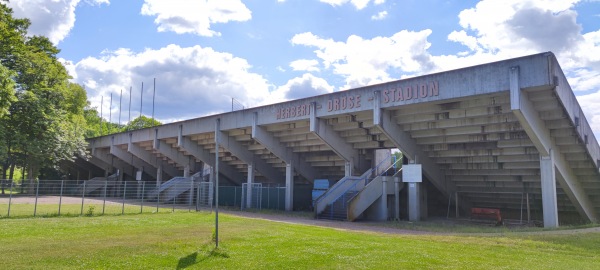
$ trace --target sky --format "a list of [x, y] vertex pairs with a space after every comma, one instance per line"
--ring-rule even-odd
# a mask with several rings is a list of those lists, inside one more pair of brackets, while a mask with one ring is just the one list
[[133, 0], [9, 0], [15, 17], [28, 17], [32, 23], [28, 34], [47, 36], [61, 51], [58, 55], [75, 82], [85, 86], [91, 105], [103, 112], [103, 118], [124, 124], [140, 114], [152, 117], [153, 91], [155, 95], [154, 117], [163, 123], [199, 117], [246, 107], [251, 107], [333, 92], [405, 78], [549, 51], [554, 52], [596, 135], [600, 140], [600, 0], [485, 0], [481, 1], [449, 0]]

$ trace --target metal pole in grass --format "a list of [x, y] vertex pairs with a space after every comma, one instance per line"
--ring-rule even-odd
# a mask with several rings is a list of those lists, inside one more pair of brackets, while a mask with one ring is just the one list
[[107, 194], [107, 184], [108, 180], [105, 180], [104, 191], [103, 198], [103, 202], [102, 215], [106, 214], [105, 213], [106, 198]]
[[156, 206], [156, 210], [157, 214], [159, 212], [159, 208], [160, 194], [160, 190], [161, 189], [157, 188], [157, 195]]
[[9, 195], [9, 199], [8, 208], [7, 217], [10, 217], [11, 204], [12, 198], [13, 188], [14, 182], [15, 181], [11, 180], [11, 183]]
[[128, 182], [124, 181], [123, 195], [122, 202], [122, 216], [124, 213], [124, 208], [125, 198], [127, 183]]
[[36, 194], [34, 208], [34, 217], [36, 216], [37, 206], [38, 197], [39, 191], [39, 182], [40, 182], [38, 179], [36, 186]]
[[198, 183], [197, 187], [196, 191], [197, 189], [196, 198], [196, 202], [195, 207], [197, 212], [199, 210], [198, 206], [200, 198], [200, 184], [202, 183]]
[[219, 194], [219, 153], [220, 135], [219, 137], [220, 131], [220, 119], [216, 119], [215, 128], [215, 149], [216, 147], [215, 156], [215, 200], [216, 204], [215, 213], [215, 247], [218, 248], [219, 239], [218, 236], [218, 218], [219, 202], [218, 198]]
[[140, 213], [143, 213], [144, 196], [145, 184], [145, 182], [142, 182], [142, 187], [141, 200], [141, 204]]
[[174, 212], [175, 205], [176, 199], [176, 197], [173, 198], [172, 208], [172, 212]]
[[60, 194], [59, 201], [58, 212], [58, 216], [60, 216], [61, 212], [62, 198], [64, 182], [64, 180], [61, 180]]
[[83, 210], [85, 197], [86, 183], [88, 181], [84, 181], [83, 185], [82, 194], [82, 199], [81, 204], [80, 215], [83, 215]]

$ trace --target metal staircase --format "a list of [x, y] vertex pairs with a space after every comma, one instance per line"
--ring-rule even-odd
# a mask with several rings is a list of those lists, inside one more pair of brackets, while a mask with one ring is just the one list
[[[110, 187], [110, 188], [114, 187], [117, 181], [118, 177], [118, 173], [113, 174], [107, 177], [96, 177], [85, 181], [77, 187], [76, 194], [83, 194], [87, 196], [94, 192], [102, 189]], [[105, 191], [102, 190], [101, 193]]]
[[[389, 171], [394, 169], [392, 175], [397, 174], [395, 167], [400, 160], [394, 161], [392, 165], [388, 166], [379, 174], [375, 174], [389, 158], [383, 161], [375, 167], [368, 170], [362, 175], [358, 177], [354, 176], [346, 176], [339, 181], [329, 189], [325, 193], [315, 200], [315, 217], [320, 219], [343, 220], [354, 220], [372, 204], [376, 200], [384, 195], [382, 184], [381, 177]], [[378, 179], [375, 183], [370, 184], [374, 179]], [[351, 202], [354, 206], [353, 209], [350, 209]], [[363, 200], [363, 203], [356, 203]], [[386, 191], [385, 196], [388, 196]]]
[[188, 198], [190, 200], [194, 198], [193, 192], [197, 185], [195, 185], [196, 182], [200, 182], [203, 178], [202, 171], [195, 174], [190, 177], [175, 177], [164, 183], [154, 190], [148, 193], [147, 198], [149, 200], [164, 202], [172, 201], [184, 193], [188, 192], [192, 192]]

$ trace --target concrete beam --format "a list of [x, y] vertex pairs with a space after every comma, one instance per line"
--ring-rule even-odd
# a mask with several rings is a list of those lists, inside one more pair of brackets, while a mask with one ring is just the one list
[[88, 175], [84, 175], [83, 178], [93, 175], [103, 175], [105, 168], [97, 166], [98, 165], [94, 164], [90, 161], [91, 157], [86, 159], [79, 156], [77, 156], [77, 157], [73, 162], [76, 166], [88, 172]]
[[[197, 159], [207, 164], [212, 167], [216, 166], [215, 165], [215, 156], [205, 149], [193, 141], [188, 137], [183, 136], [179, 136], [178, 143], [178, 147], [183, 150], [187, 152], [193, 156]], [[224, 162], [220, 162], [220, 174], [221, 174], [229, 179], [234, 183], [240, 186], [244, 177], [235, 168], [228, 164]]]
[[[554, 164], [560, 175], [557, 179], [564, 192], [577, 210], [582, 216], [591, 222], [597, 223], [600, 222], [600, 218], [595, 210], [594, 206], [588, 195], [586, 193], [584, 188], [578, 180], [573, 170], [562, 154], [556, 153], [554, 156]], [[552, 149], [558, 149], [557, 147]]]
[[558, 178], [560, 185], [581, 216], [592, 222], [598, 222], [599, 218], [589, 198], [566, 160], [562, 154], [558, 152], [560, 148], [553, 142], [549, 131], [530, 101], [520, 87], [520, 71], [519, 67], [511, 67], [509, 74], [511, 102], [511, 108], [529, 137], [542, 157], [549, 157], [552, 151], [558, 151], [553, 154], [554, 165], [560, 174]]
[[[247, 164], [254, 164], [257, 171], [267, 178], [275, 182], [283, 182], [286, 176], [260, 158], [255, 156], [254, 154], [234, 138], [229, 136], [224, 132], [220, 130], [217, 130], [218, 136], [214, 137], [217, 144], [225, 148], [235, 156]], [[218, 137], [220, 140], [220, 142], [216, 141]]]
[[313, 168], [310, 164], [303, 159], [299, 153], [295, 153], [292, 148], [284, 146], [279, 139], [271, 134], [264, 128], [258, 125], [258, 115], [255, 114], [254, 122], [252, 128], [252, 138], [265, 147], [276, 156], [288, 164], [293, 164], [296, 171], [301, 175], [311, 182], [319, 176], [318, 171]]
[[124, 162], [116, 158], [115, 158], [110, 154], [109, 149], [103, 148], [99, 149], [96, 149], [92, 154], [93, 158], [95, 158], [99, 160], [103, 163], [108, 165], [110, 169], [109, 168], [110, 173], [114, 173], [114, 168], [120, 170], [121, 174], [124, 172], [124, 169], [130, 166]]
[[195, 170], [194, 166], [196, 162], [188, 156], [186, 156], [177, 149], [168, 144], [161, 141], [158, 136], [158, 128], [155, 131], [155, 136], [153, 140], [153, 149], [154, 149], [164, 156], [168, 158], [180, 166], [184, 168], [184, 175], [189, 174], [189, 170]]
[[[376, 92], [374, 95], [374, 125], [391, 140], [394, 144], [403, 154], [405, 156], [412, 160], [418, 157], [418, 163], [422, 165], [423, 173], [431, 182], [447, 198], [456, 191], [456, 185], [451, 181], [446, 181], [445, 176], [435, 161], [424, 153], [413, 138], [398, 125], [397, 123], [393, 122], [393, 114], [388, 110], [384, 110], [377, 104], [380, 104], [380, 93]], [[470, 208], [470, 204], [467, 202], [463, 202], [463, 208]]]
[[[347, 162], [346, 169], [348, 175], [348, 169], [359, 168], [359, 151], [353, 148], [352, 144], [346, 142], [334, 129], [321, 119], [317, 117], [317, 105], [313, 103], [310, 107], [310, 132], [317, 136], [337, 154]], [[351, 167], [347, 165], [351, 163]]]
[[549, 131], [546, 130], [543, 122], [524, 92], [521, 90], [519, 82], [520, 70], [518, 66], [514, 67], [511, 67], [509, 71], [510, 92], [511, 102], [511, 110], [519, 121], [519, 122], [542, 156], [548, 156], [550, 151], [551, 139]]
[[179, 176], [182, 174], [174, 167], [161, 159], [158, 158], [154, 155], [137, 145], [130, 141], [127, 145], [128, 145], [127, 151], [132, 154], [149, 164], [155, 166], [153, 167], [158, 168], [158, 166], [162, 166], [163, 171], [172, 177]]
[[110, 154], [131, 165], [134, 169], [131, 174], [135, 176], [135, 172], [141, 169], [142, 171], [155, 176], [157, 175], [157, 168], [150, 164], [144, 161], [131, 153], [124, 150], [114, 145], [110, 147]]

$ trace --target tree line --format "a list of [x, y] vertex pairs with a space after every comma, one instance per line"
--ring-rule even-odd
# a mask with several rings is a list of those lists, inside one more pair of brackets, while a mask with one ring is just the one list
[[0, 179], [13, 179], [15, 170], [20, 169], [26, 173], [28, 179], [47, 179], [44, 174], [56, 176], [60, 174], [58, 165], [64, 161], [87, 156], [85, 139], [107, 134], [146, 127], [161, 124], [154, 120], [142, 116], [126, 125], [120, 125], [103, 121], [96, 108], [90, 106], [85, 89], [81, 85], [71, 82], [68, 72], [57, 56], [60, 51], [47, 37], [26, 34], [31, 23], [29, 19], [14, 18], [12, 9], [6, 6], [6, 0], [0, 0], [0, 73]]

